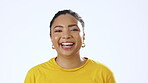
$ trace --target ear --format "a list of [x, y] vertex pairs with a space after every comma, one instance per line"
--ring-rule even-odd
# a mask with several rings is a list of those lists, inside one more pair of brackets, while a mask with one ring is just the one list
[[50, 34], [50, 39], [52, 39], [52, 36]]
[[50, 35], [50, 39], [52, 43], [53, 42], [52, 39], [52, 35]]
[[85, 33], [83, 31], [83, 40], [85, 40]]

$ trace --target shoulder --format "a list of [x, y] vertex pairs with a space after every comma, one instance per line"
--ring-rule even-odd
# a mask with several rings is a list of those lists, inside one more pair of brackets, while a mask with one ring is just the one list
[[48, 62], [43, 62], [45, 63], [42, 63], [32, 67], [28, 72], [29, 73], [37, 72], [38, 71], [44, 68], [44, 67], [47, 63]]
[[32, 71], [32, 73], [34, 72], [38, 73], [36, 72], [48, 70], [51, 64], [51, 60], [53, 59], [50, 59], [50, 60], [39, 64], [31, 68], [28, 72], [31, 73]]
[[91, 67], [95, 69], [97, 71], [104, 72], [105, 73], [112, 74], [112, 71], [105, 65], [97, 61], [96, 61], [89, 59], [89, 63]]
[[89, 59], [89, 70], [90, 68], [92, 72], [94, 72], [95, 77], [96, 75], [96, 79], [100, 78], [101, 79], [106, 83], [115, 83], [114, 75], [112, 71], [105, 65], [99, 62]]
[[44, 68], [44, 66], [48, 63], [46, 62], [39, 64], [33, 67], [28, 71], [26, 75], [25, 82], [23, 83], [35, 83], [35, 80], [33, 79], [35, 79], [39, 76], [41, 72]]

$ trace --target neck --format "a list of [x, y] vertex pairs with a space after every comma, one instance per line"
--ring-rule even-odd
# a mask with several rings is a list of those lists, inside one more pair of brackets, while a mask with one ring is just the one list
[[85, 65], [85, 60], [81, 58], [80, 57], [79, 53], [75, 55], [66, 56], [58, 55], [56, 59], [57, 64], [62, 67], [68, 69], [76, 68], [82, 66], [84, 63]]

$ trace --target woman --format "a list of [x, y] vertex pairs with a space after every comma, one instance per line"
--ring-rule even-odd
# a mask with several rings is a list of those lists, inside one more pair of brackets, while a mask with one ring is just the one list
[[50, 24], [50, 37], [54, 46], [51, 47], [57, 51], [57, 57], [55, 57], [51, 59], [47, 62], [43, 63], [32, 68], [28, 73], [25, 80], [25, 83], [115, 83], [115, 81], [112, 72], [105, 66], [104, 65], [84, 57], [85, 58], [81, 58], [80, 55], [80, 49], [81, 47], [85, 47], [84, 41], [85, 39], [84, 26], [84, 22], [80, 16], [76, 13], [70, 10], [62, 10], [55, 14], [55, 15], [51, 21]]

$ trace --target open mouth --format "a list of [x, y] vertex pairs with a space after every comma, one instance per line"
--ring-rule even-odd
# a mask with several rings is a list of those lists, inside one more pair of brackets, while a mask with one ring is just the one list
[[72, 42], [65, 43], [64, 41], [62, 44], [61, 42], [61, 47], [64, 49], [70, 49], [76, 44]]

